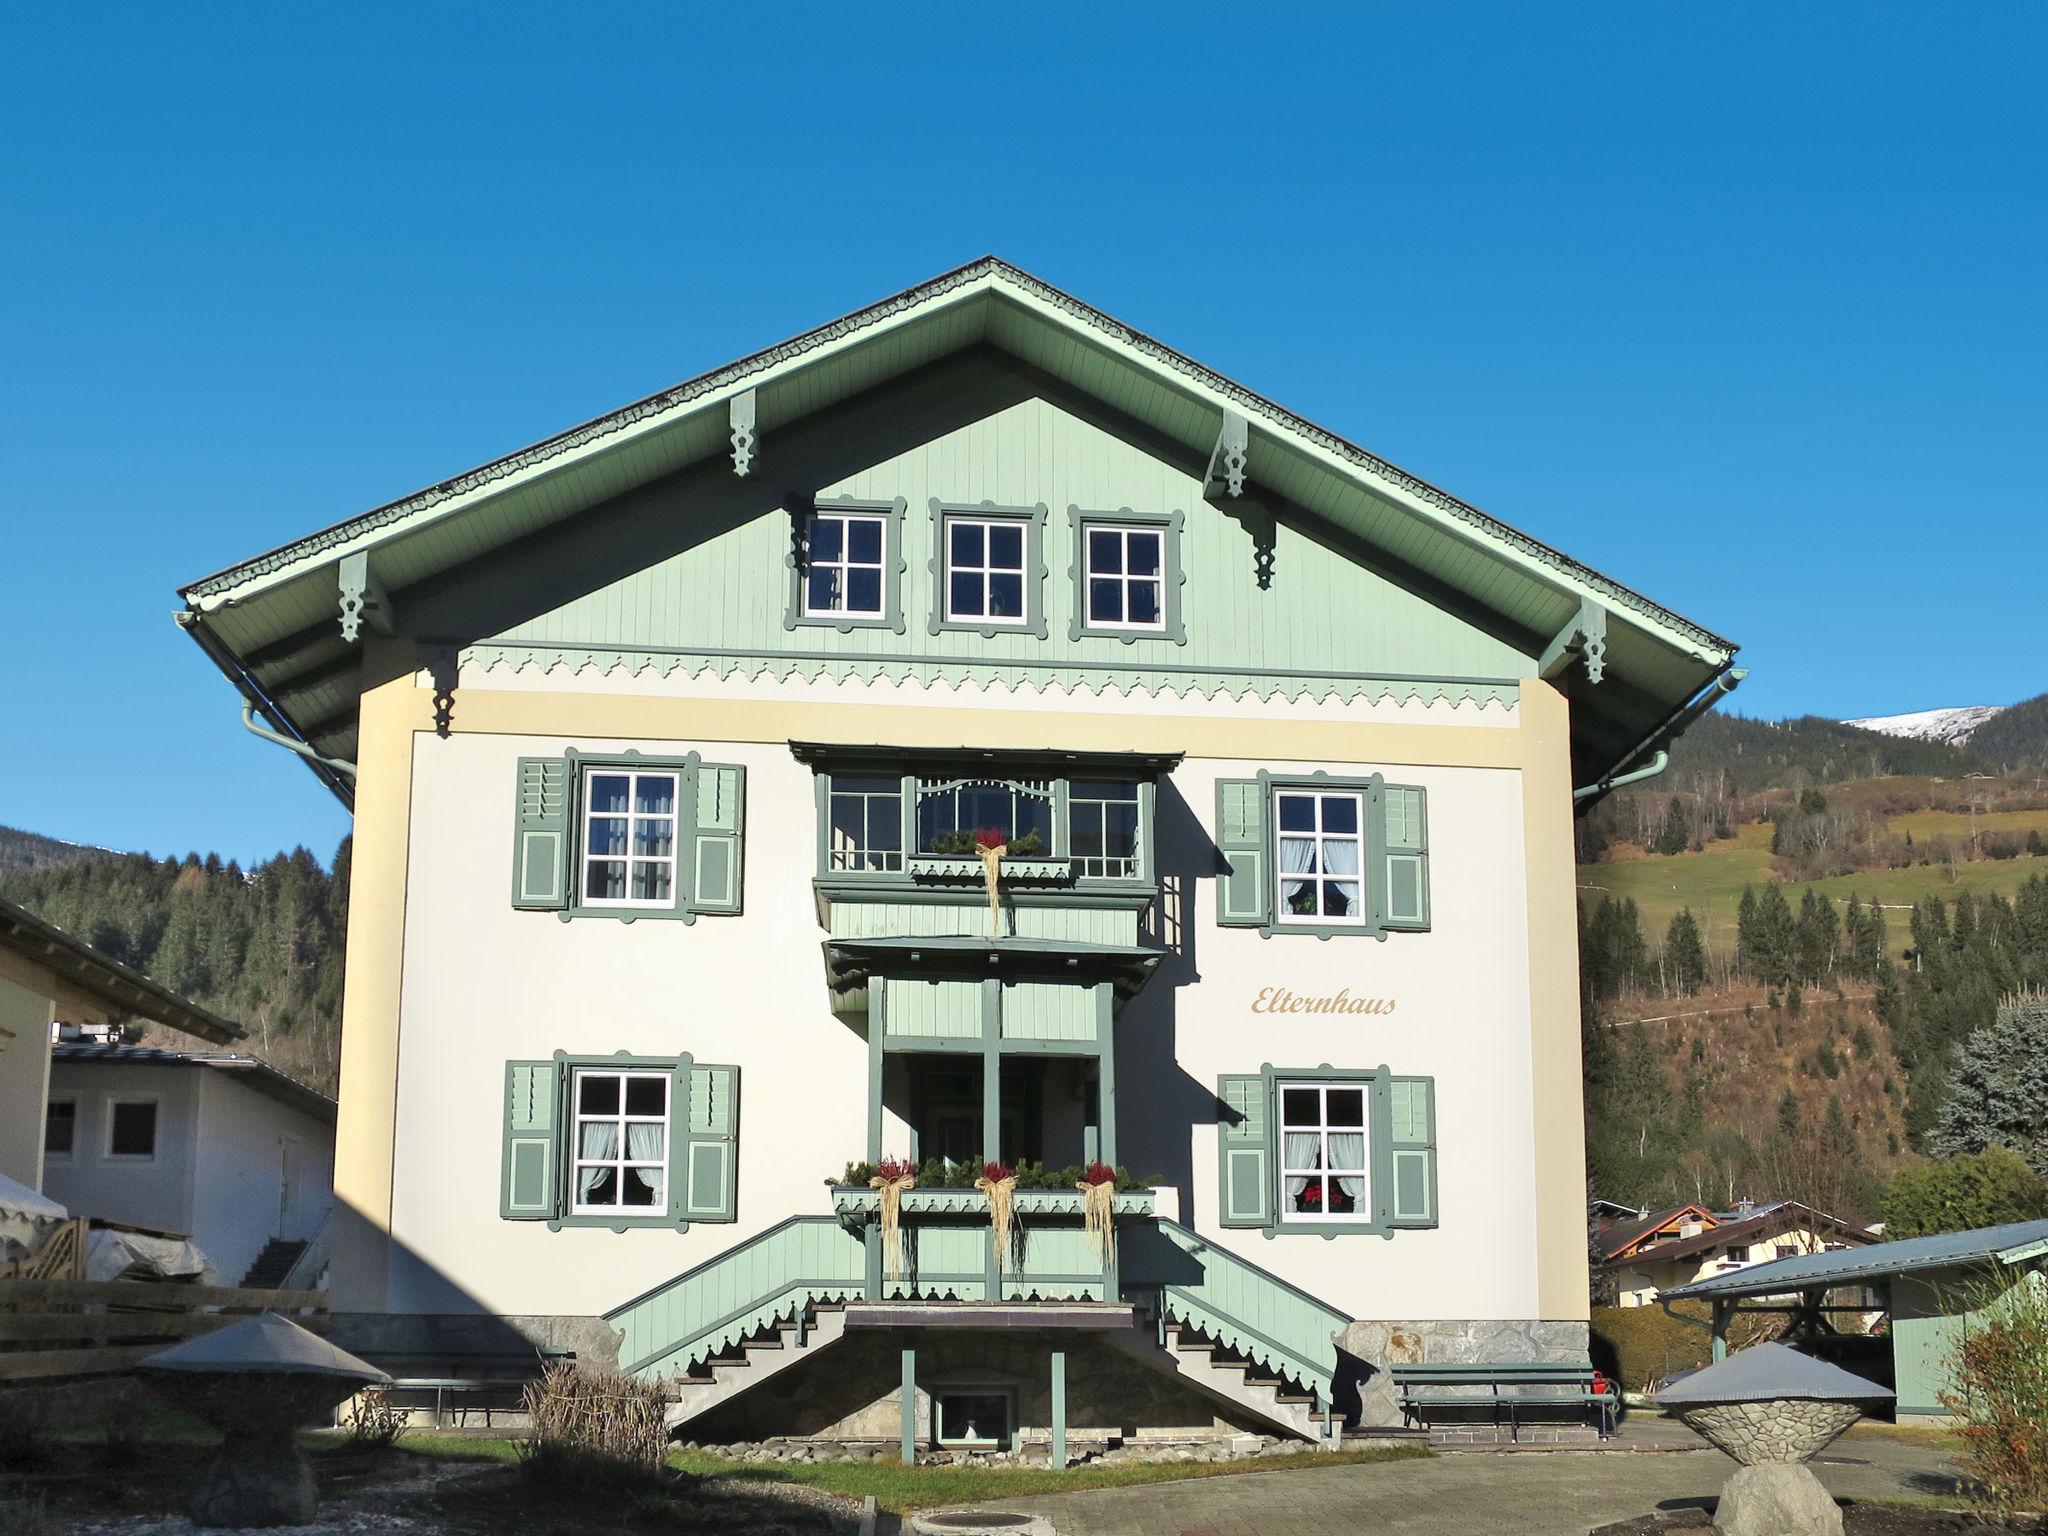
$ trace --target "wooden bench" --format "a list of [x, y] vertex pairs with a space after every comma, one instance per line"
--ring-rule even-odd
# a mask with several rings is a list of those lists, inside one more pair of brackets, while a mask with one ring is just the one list
[[1496, 1425], [1505, 1407], [1511, 1438], [1518, 1438], [1520, 1411], [1532, 1408], [1592, 1408], [1602, 1437], [1613, 1432], [1618, 1399], [1612, 1390], [1595, 1391], [1595, 1373], [1591, 1366], [1526, 1363], [1444, 1365], [1394, 1365], [1391, 1370], [1404, 1421], [1423, 1426], [1428, 1409], [1490, 1409]]
[[491, 1413], [521, 1411], [524, 1386], [557, 1361], [576, 1359], [574, 1350], [537, 1347], [518, 1352], [400, 1351], [372, 1351], [371, 1361], [385, 1369], [393, 1379], [385, 1391], [393, 1408], [431, 1410], [433, 1427], [467, 1427], [469, 1413], [482, 1412], [485, 1428], [492, 1427]]

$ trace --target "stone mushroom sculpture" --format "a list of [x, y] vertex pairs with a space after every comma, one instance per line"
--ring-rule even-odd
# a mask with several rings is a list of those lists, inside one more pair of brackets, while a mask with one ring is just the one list
[[296, 1445], [296, 1430], [366, 1386], [390, 1382], [387, 1374], [276, 1314], [266, 1312], [146, 1357], [137, 1371], [161, 1395], [223, 1433], [223, 1443], [201, 1479], [189, 1508], [195, 1524], [206, 1526], [255, 1526], [305, 1523], [315, 1516], [318, 1494], [310, 1467]]
[[1781, 1344], [1761, 1344], [1672, 1382], [1654, 1401], [1741, 1464], [1723, 1487], [1714, 1523], [1727, 1536], [1842, 1536], [1842, 1512], [1806, 1463], [1872, 1407], [1894, 1398], [1893, 1391]]

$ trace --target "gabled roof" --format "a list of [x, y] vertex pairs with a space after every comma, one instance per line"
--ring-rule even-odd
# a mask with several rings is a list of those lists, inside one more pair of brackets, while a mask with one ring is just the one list
[[[1575, 739], [1592, 774], [1625, 767], [1703, 686], [1730, 668], [1734, 644], [1410, 473], [992, 255], [494, 461], [200, 579], [183, 588], [185, 626], [274, 727], [335, 757], [353, 753], [359, 674], [339, 633], [335, 569], [345, 556], [369, 555], [375, 579], [398, 610], [445, 573], [649, 482], [730, 450], [730, 404], [750, 394], [764, 457], [780, 428], [959, 351], [994, 347], [1199, 455], [1209, 454], [1229, 416], [1249, 423], [1247, 475], [1263, 495], [1330, 522], [1398, 566], [1487, 610], [1535, 656], [1589, 603], [1608, 613], [1605, 686], [1575, 691]], [[345, 779], [315, 767], [346, 800]], [[477, 637], [415, 635], [442, 643]]]
[[153, 1047], [58, 1044], [51, 1047], [52, 1064], [116, 1064], [198, 1068], [221, 1072], [259, 1092], [317, 1119], [333, 1122], [337, 1116], [337, 1101], [255, 1057], [241, 1053], [172, 1051]]
[[1867, 1283], [1904, 1274], [2028, 1262], [2048, 1255], [2048, 1219], [1874, 1244], [1867, 1247], [1797, 1256], [1750, 1267], [1666, 1290], [1659, 1299], [1665, 1301], [1692, 1297], [1732, 1299]]
[[1647, 1244], [1613, 1263], [1625, 1263], [1687, 1259], [1730, 1244], [1740, 1246], [1792, 1231], [1816, 1231], [1846, 1243], [1865, 1244], [1876, 1241], [1874, 1235], [1866, 1230], [1794, 1202], [1786, 1202], [1747, 1217], [1713, 1226], [1692, 1236], [1666, 1239]]
[[0, 899], [0, 951], [10, 951], [61, 978], [74, 992], [101, 1009], [110, 1020], [133, 1015], [221, 1044], [243, 1038], [244, 1029], [150, 979], [146, 975], [13, 902]]
[[1608, 1262], [1629, 1255], [1631, 1251], [1646, 1243], [1666, 1227], [1689, 1215], [1701, 1221], [1706, 1228], [1713, 1229], [1716, 1224], [1713, 1214], [1700, 1205], [1683, 1205], [1647, 1212], [1636, 1220], [1618, 1222], [1599, 1235], [1595, 1246]]

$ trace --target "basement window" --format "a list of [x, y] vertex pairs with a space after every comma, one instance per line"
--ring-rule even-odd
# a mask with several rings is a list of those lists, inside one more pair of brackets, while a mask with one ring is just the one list
[[972, 1449], [1007, 1449], [1011, 1439], [1011, 1401], [1008, 1393], [993, 1389], [940, 1393], [937, 1400], [937, 1440], [940, 1447]]

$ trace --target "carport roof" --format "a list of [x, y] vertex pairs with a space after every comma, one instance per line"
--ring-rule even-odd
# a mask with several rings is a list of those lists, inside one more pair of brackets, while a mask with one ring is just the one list
[[1659, 1301], [1686, 1299], [1734, 1300], [1799, 1291], [1857, 1285], [1919, 1271], [1963, 1268], [1995, 1262], [2011, 1264], [2048, 1254], [2048, 1219], [1882, 1243], [1858, 1249], [1831, 1251], [1776, 1260], [1662, 1291]]

